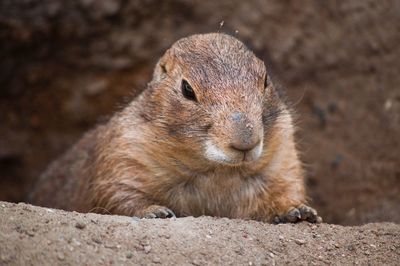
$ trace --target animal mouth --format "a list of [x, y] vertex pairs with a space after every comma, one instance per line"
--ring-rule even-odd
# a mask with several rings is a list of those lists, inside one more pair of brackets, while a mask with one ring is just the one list
[[250, 150], [242, 151], [235, 149], [229, 148], [223, 149], [219, 147], [210, 140], [208, 140], [205, 145], [205, 157], [209, 160], [216, 163], [229, 166], [238, 166], [251, 163], [256, 161], [260, 158], [262, 151], [262, 140], [257, 146]]

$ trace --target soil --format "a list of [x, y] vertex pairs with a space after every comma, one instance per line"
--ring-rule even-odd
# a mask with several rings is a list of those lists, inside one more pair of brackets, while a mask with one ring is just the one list
[[316, 225], [307, 223], [274, 225], [253, 221], [234, 220], [210, 217], [143, 220], [128, 217], [91, 214], [83, 214], [36, 207], [29, 205], [0, 202], [0, 243], [8, 243], [0, 246], [0, 265], [7, 265], [171, 265], [327, 265], [397, 265], [400, 260], [400, 225], [391, 223], [374, 223], [361, 226], [347, 227], [325, 224]]

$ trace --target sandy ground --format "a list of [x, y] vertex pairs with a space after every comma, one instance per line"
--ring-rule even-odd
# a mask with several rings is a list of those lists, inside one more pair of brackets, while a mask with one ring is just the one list
[[400, 225], [391, 223], [376, 223], [350, 227], [326, 224], [317, 225], [309, 223], [273, 225], [253, 221], [233, 220], [222, 218], [203, 217], [197, 218], [192, 217], [160, 220], [140, 220], [128, 217], [91, 214], [70, 213], [63, 211], [36, 207], [29, 205], [0, 202], [0, 265], [122, 265], [126, 264], [143, 265], [230, 265], [319, 265], [323, 264], [354, 265], [397, 265], [400, 261]]

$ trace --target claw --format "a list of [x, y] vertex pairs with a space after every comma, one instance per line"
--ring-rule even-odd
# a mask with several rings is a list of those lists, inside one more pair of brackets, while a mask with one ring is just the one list
[[144, 218], [147, 219], [152, 219], [157, 218], [156, 214], [152, 213], [149, 213], [145, 215]]
[[165, 218], [171, 218], [176, 217], [173, 211], [163, 206], [153, 205], [151, 206], [150, 206], [142, 217], [146, 219]]
[[172, 210], [168, 209], [167, 210], [168, 216], [167, 214], [166, 218], [176, 218], [176, 216], [174, 212]]
[[295, 223], [301, 221], [307, 221], [311, 223], [320, 223], [322, 222], [322, 218], [318, 216], [317, 211], [312, 208], [306, 205], [302, 204], [296, 208], [293, 208], [283, 215], [277, 216], [274, 219], [274, 223]]

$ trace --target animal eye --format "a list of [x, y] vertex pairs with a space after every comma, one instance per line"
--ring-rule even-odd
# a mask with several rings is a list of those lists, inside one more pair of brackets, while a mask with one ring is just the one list
[[184, 96], [186, 98], [193, 101], [197, 101], [196, 96], [193, 89], [187, 81], [183, 79], [181, 85], [182, 93]]

